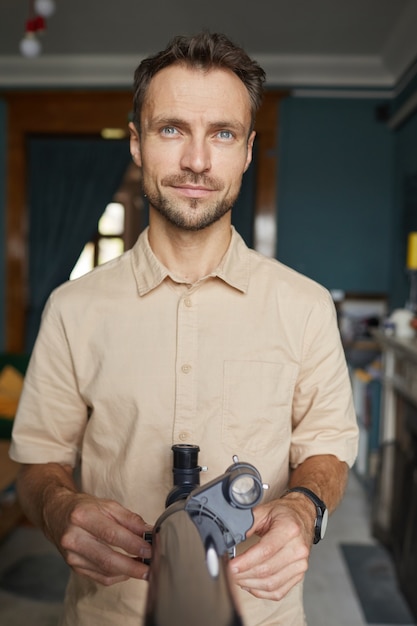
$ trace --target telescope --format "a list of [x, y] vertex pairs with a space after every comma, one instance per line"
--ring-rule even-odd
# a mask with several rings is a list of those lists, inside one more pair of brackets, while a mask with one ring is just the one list
[[232, 457], [233, 463], [222, 475], [200, 487], [200, 473], [204, 468], [198, 465], [199, 446], [179, 443], [173, 446], [173, 487], [166, 499], [166, 509], [157, 520], [152, 532], [147, 538], [152, 544], [152, 556], [149, 573], [144, 626], [243, 626], [244, 622], [235, 597], [234, 586], [228, 571], [229, 560], [235, 556], [236, 546], [246, 538], [246, 533], [254, 523], [252, 508], [260, 502], [267, 485], [263, 484], [258, 470], [252, 464], [239, 462], [237, 456]]

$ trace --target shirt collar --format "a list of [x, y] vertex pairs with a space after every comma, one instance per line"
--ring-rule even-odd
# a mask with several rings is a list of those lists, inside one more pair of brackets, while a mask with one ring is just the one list
[[[179, 282], [157, 258], [150, 247], [147, 227], [140, 235], [132, 250], [132, 267], [137, 285], [138, 291], [141, 296], [154, 289], [168, 277], [177, 282]], [[219, 265], [208, 277], [218, 277], [226, 283], [244, 293], [247, 291], [249, 282], [249, 250], [241, 237], [232, 225], [232, 235], [229, 247]]]

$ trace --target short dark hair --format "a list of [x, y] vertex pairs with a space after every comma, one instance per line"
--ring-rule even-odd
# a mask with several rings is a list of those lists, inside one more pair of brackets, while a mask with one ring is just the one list
[[151, 79], [161, 70], [171, 65], [180, 64], [193, 68], [208, 70], [215, 68], [221, 68], [230, 70], [236, 74], [246, 87], [250, 99], [252, 128], [254, 124], [256, 113], [262, 101], [263, 87], [266, 76], [264, 71], [256, 61], [252, 60], [242, 48], [235, 44], [224, 34], [203, 32], [192, 36], [176, 36], [169, 43], [165, 49], [143, 60], [136, 69], [134, 76], [133, 119], [136, 127], [140, 132], [140, 118], [142, 108]]

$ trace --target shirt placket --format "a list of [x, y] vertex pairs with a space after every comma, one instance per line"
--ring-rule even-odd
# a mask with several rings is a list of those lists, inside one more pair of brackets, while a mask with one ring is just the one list
[[197, 292], [189, 290], [179, 300], [177, 323], [177, 340], [175, 412], [173, 435], [174, 443], [195, 443], [193, 439], [196, 404], [197, 356]]

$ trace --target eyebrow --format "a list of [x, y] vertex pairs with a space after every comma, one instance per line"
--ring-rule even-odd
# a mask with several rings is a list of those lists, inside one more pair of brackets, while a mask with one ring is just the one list
[[[188, 129], [191, 127], [190, 123], [186, 120], [182, 118], [161, 116], [151, 119], [148, 125], [148, 128], [153, 128], [161, 126], [176, 126]], [[219, 120], [217, 121], [209, 122], [208, 127], [213, 130], [227, 129], [233, 130], [237, 133], [246, 134], [246, 127], [241, 123], [237, 121], [227, 120]]]

